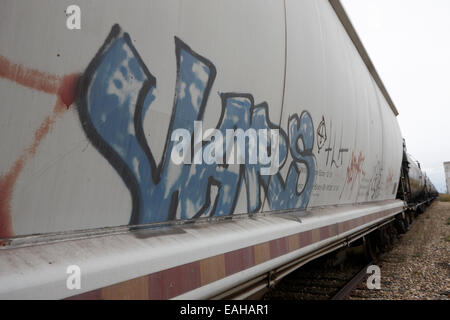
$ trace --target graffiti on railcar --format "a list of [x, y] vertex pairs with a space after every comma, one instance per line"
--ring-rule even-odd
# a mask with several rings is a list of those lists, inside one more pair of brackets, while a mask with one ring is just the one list
[[317, 142], [318, 152], [319, 154], [321, 150], [325, 144], [325, 143], [327, 140], [327, 136], [326, 125], [324, 116], [322, 116], [322, 119], [317, 129]]
[[80, 74], [70, 74], [62, 76], [58, 76], [41, 72], [35, 69], [25, 67], [19, 64], [12, 63], [6, 58], [0, 55], [0, 78], [6, 79], [22, 86], [52, 95], [56, 95], [56, 101], [51, 114], [47, 115], [34, 133], [32, 142], [21, 154], [14, 162], [7, 172], [0, 174], [0, 238], [5, 237], [10, 237], [14, 235], [12, 224], [11, 205], [14, 188], [25, 166], [35, 155], [42, 141], [51, 131], [56, 121], [69, 109], [70, 105], [74, 102], [76, 94], [76, 84]]
[[366, 200], [372, 199], [371, 200], [377, 199], [380, 195], [382, 182], [382, 175], [383, 169], [380, 161], [378, 161], [374, 168], [372, 177], [371, 177], [366, 195]]
[[390, 194], [395, 194], [396, 190], [397, 190], [396, 185], [397, 187], [397, 183], [394, 183], [394, 176], [393, 169], [391, 168], [389, 168], [387, 177], [386, 178], [385, 187], [386, 191]]
[[[325, 149], [325, 153], [327, 154], [326, 161], [326, 166], [331, 168], [335, 167], [337, 169], [343, 166], [344, 155], [349, 152], [349, 149], [342, 146], [343, 138], [343, 125], [341, 125], [341, 131], [339, 143], [339, 147], [336, 147], [336, 133], [333, 133], [332, 129], [333, 129], [332, 123], [330, 120], [330, 129], [329, 131], [331, 136], [328, 140], [328, 145]], [[333, 144], [331, 144], [331, 140], [333, 140]]]
[[[115, 25], [106, 41], [83, 75], [79, 103], [79, 114], [83, 129], [91, 142], [115, 169], [130, 191], [133, 203], [130, 225], [179, 219], [190, 219], [206, 216], [223, 216], [233, 214], [241, 191], [245, 187], [247, 198], [247, 213], [255, 213], [262, 208], [264, 195], [271, 210], [306, 209], [314, 183], [316, 166], [313, 152], [315, 131], [311, 116], [307, 111], [289, 116], [286, 132], [270, 121], [268, 103], [255, 104], [253, 96], [247, 93], [219, 93], [223, 109], [216, 127], [222, 134], [228, 129], [279, 129], [279, 170], [284, 166], [290, 153], [291, 159], [285, 178], [278, 172], [271, 176], [260, 174], [264, 166], [260, 164], [230, 165], [186, 164], [176, 165], [169, 159], [175, 145], [171, 138], [173, 131], [182, 128], [193, 134], [195, 121], [202, 121], [216, 73], [216, 69], [213, 63], [193, 50], [180, 39], [175, 37], [175, 52], [177, 68], [176, 87], [171, 119], [165, 140], [164, 152], [161, 161], [157, 162], [144, 134], [143, 120], [156, 98], [156, 79], [146, 66], [133, 45], [128, 34], [123, 32], [119, 26]], [[300, 176], [306, 176], [300, 191], [298, 187]], [[202, 144], [202, 149], [210, 147], [211, 142]], [[275, 142], [268, 138], [270, 145]]]
[[[348, 194], [349, 200], [353, 192], [356, 188], [360, 186], [361, 178], [365, 176], [366, 174], [362, 167], [365, 160], [364, 154], [360, 150], [359, 154], [353, 152], [348, 165], [346, 173], [346, 177], [344, 183], [344, 185], [341, 191], [339, 199], [341, 199], [343, 194], [348, 190], [350, 191]], [[355, 193], [358, 197], [359, 190]]]

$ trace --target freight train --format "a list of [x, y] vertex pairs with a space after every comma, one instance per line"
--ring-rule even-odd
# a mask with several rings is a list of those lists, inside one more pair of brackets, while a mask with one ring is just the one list
[[422, 170], [419, 162], [413, 159], [413, 158], [407, 151], [404, 140], [403, 147], [404, 148], [399, 187], [397, 193], [397, 198], [403, 200], [405, 203], [405, 211], [403, 215], [403, 219], [397, 220], [397, 222], [400, 226], [400, 231], [405, 231], [407, 227], [412, 221], [414, 216], [425, 211], [426, 206], [430, 205], [432, 201], [438, 197], [439, 193], [426, 174]]
[[429, 204], [429, 200], [438, 196], [438, 192], [426, 174], [426, 173], [421, 170], [420, 163], [414, 160], [405, 150], [402, 168], [402, 184], [398, 191], [399, 193], [398, 198], [403, 199], [407, 203], [409, 207], [414, 206], [420, 206], [424, 204]]
[[[396, 117], [398, 112], [339, 1], [335, 0], [168, 0], [101, 1], [73, 0], [71, 7], [50, 0], [28, 1], [3, 0], [0, 5], [0, 142], [3, 151], [0, 158], [0, 298], [91, 299], [175, 299], [246, 298], [267, 287], [305, 263], [327, 253], [346, 246], [393, 222], [402, 221], [436, 197], [435, 187], [406, 152]], [[260, 146], [257, 162], [222, 161], [249, 158], [254, 145]], [[239, 153], [237, 132], [243, 133], [244, 152]], [[222, 146], [231, 141], [230, 158]]]

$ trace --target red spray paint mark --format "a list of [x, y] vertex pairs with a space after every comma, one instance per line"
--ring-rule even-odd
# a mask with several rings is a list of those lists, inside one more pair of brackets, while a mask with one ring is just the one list
[[10, 62], [4, 57], [0, 55], [0, 77], [3, 78], [8, 79], [23, 86], [47, 93], [52, 94], [56, 94], [59, 88], [60, 84], [60, 78], [57, 76], [48, 74], [32, 69], [26, 68], [18, 64], [14, 64]]
[[350, 187], [350, 191], [352, 192], [355, 184], [358, 179], [361, 175], [365, 177], [365, 173], [362, 169], [362, 165], [365, 160], [365, 158], [362, 153], [363, 152], [360, 152], [358, 157], [352, 151], [352, 156], [349, 164], [347, 168], [347, 173], [345, 183], [340, 195], [340, 200], [341, 198], [343, 193], [346, 188], [347, 185], [351, 185]]
[[[388, 175], [386, 179], [386, 190], [389, 192], [391, 192], [391, 188], [393, 188], [393, 172], [391, 167], [389, 170], [389, 171]], [[396, 191], [392, 191], [393, 194]]]
[[67, 109], [73, 104], [76, 98], [76, 93], [77, 83], [80, 76], [79, 74], [71, 74], [65, 76], [61, 78], [59, 87], [57, 93], [59, 99], [62, 103], [62, 104], [66, 106]]
[[57, 95], [57, 100], [51, 115], [47, 116], [35, 132], [32, 143], [16, 161], [8, 172], [0, 177], [0, 238], [5, 238], [13, 236], [12, 222], [10, 213], [12, 196], [15, 185], [27, 161], [34, 156], [41, 142], [52, 129], [55, 122], [70, 106], [75, 101], [76, 95], [76, 85], [79, 78], [78, 74], [67, 75], [62, 77], [51, 75], [15, 64], [10, 63], [6, 58], [0, 56], [0, 77], [10, 80], [26, 87], [47, 93]]
[[7, 174], [0, 177], [0, 238], [5, 237], [9, 237], [13, 235], [12, 224], [10, 213], [10, 200], [11, 202], [13, 188], [16, 181], [25, 164], [25, 157], [23, 156], [17, 160]]

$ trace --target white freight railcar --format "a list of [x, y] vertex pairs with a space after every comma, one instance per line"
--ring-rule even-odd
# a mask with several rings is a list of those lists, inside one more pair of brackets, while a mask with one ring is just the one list
[[[396, 119], [397, 111], [338, 0], [267, 0], [225, 1], [197, 0], [71, 1], [80, 8], [80, 29], [68, 28], [78, 14], [64, 4], [46, 0], [29, 2], [2, 0], [0, 14], [0, 142], [4, 151], [0, 157], [0, 237], [5, 248], [0, 251], [0, 298], [33, 297], [65, 298], [73, 296], [105, 298], [129, 296], [152, 298], [206, 298], [223, 294], [253, 279], [264, 278], [269, 271], [287, 266], [294, 261], [304, 261], [340, 246], [349, 239], [356, 239], [404, 210], [404, 202], [396, 199], [403, 154], [401, 133]], [[176, 146], [171, 133], [180, 128], [195, 136], [196, 121], [202, 124], [203, 132], [212, 128], [225, 135], [227, 129], [279, 130], [279, 140], [268, 138], [270, 147], [277, 146], [279, 161], [274, 175], [262, 175], [263, 164], [239, 164], [173, 163], [172, 154]], [[72, 290], [66, 286], [67, 266], [78, 265], [82, 273], [83, 288]], [[206, 134], [197, 151], [204, 154], [211, 143]]]

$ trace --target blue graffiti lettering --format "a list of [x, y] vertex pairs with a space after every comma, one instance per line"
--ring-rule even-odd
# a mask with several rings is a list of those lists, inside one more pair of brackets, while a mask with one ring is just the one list
[[[268, 106], [265, 102], [255, 106], [253, 96], [249, 94], [221, 93], [222, 112], [216, 128], [225, 136], [227, 129], [280, 129], [279, 148], [280, 169], [284, 166], [290, 153], [292, 159], [285, 179], [279, 172], [272, 176], [261, 175], [261, 169], [265, 167], [260, 164], [233, 165], [183, 164], [177, 165], [169, 158], [176, 143], [170, 140], [173, 130], [184, 128], [193, 136], [194, 122], [203, 120], [206, 106], [216, 74], [216, 69], [210, 61], [196, 53], [179, 39], [175, 38], [177, 73], [175, 96], [170, 124], [165, 140], [164, 152], [160, 163], [156, 162], [144, 135], [143, 120], [155, 98], [156, 79], [147, 68], [134, 47], [127, 33], [123, 33], [119, 26], [115, 25], [106, 41], [83, 75], [79, 105], [79, 114], [83, 128], [91, 142], [115, 169], [129, 189], [132, 196], [133, 208], [130, 224], [139, 224], [179, 219], [191, 219], [203, 216], [226, 216], [234, 213], [238, 198], [245, 184], [247, 199], [247, 213], [255, 213], [262, 209], [264, 195], [271, 210], [304, 209], [308, 204], [315, 178], [315, 159], [312, 151], [314, 144], [314, 128], [311, 116], [305, 111], [300, 115], [292, 115], [288, 122], [288, 134], [269, 120]], [[302, 190], [297, 190], [301, 170], [306, 170], [306, 181]], [[205, 142], [202, 147], [206, 149], [211, 142]], [[214, 185], [217, 194], [211, 192]]]

